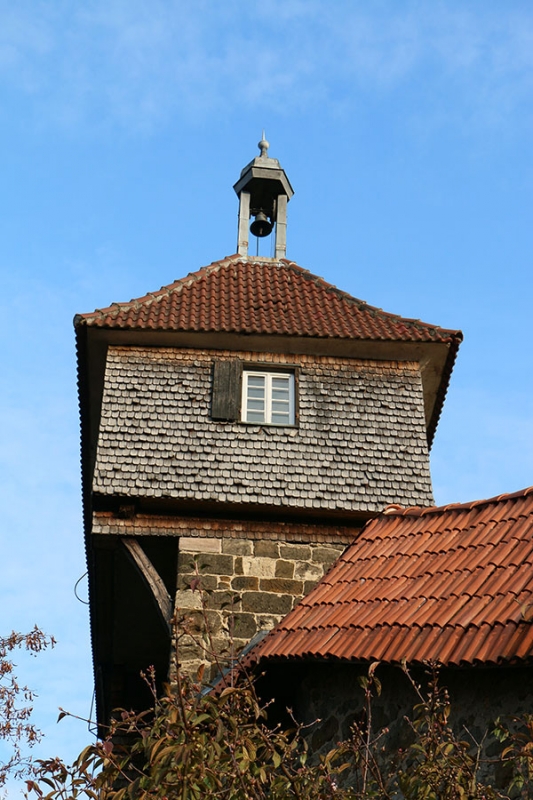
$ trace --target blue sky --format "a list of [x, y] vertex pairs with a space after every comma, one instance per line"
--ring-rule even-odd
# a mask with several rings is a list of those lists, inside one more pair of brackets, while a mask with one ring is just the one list
[[54, 725], [59, 704], [84, 717], [90, 714], [92, 693], [87, 608], [74, 597], [73, 586], [85, 570], [82, 539], [76, 382], [72, 315], [140, 295], [235, 251], [237, 200], [232, 189], [242, 167], [256, 154], [262, 127], [296, 190], [289, 207], [288, 257], [350, 293], [388, 311], [463, 330], [465, 335], [431, 456], [437, 503], [468, 500], [520, 489], [532, 483], [533, 384], [530, 347], [532, 245], [533, 9], [529, 0], [413, 2], [406, 0], [247, 0], [88, 0], [79, 4], [64, 0], [0, 2], [0, 245], [2, 361], [0, 401], [1, 633], [39, 625], [59, 639], [56, 649], [34, 660], [19, 659], [21, 678], [39, 691], [36, 720], [47, 734], [37, 753], [72, 758], [90, 738], [85, 726], [70, 719]]

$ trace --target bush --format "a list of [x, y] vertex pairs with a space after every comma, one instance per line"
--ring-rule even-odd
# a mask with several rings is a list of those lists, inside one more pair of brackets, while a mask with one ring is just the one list
[[[418, 699], [410, 717], [405, 719], [407, 747], [394, 753], [387, 744], [388, 728], [374, 730], [372, 715], [373, 698], [382, 691], [375, 662], [359, 680], [364, 695], [363, 706], [348, 740], [339, 743], [324, 756], [308, 752], [308, 730], [293, 719], [288, 729], [268, 724], [268, 707], [260, 704], [252, 680], [244, 671], [231, 669], [214, 688], [203, 685], [204, 664], [193, 679], [178, 667], [172, 672], [173, 681], [162, 697], [157, 697], [153, 669], [143, 676], [151, 691], [152, 707], [140, 714], [124, 710], [116, 712], [105, 739], [85, 748], [70, 767], [57, 758], [38, 762], [36, 773], [27, 781], [27, 797], [42, 800], [69, 800], [82, 797], [103, 800], [205, 800], [284, 800], [291, 797], [300, 800], [369, 800], [376, 797], [385, 800], [493, 800], [500, 798], [532, 796], [533, 760], [533, 718], [498, 723], [495, 734], [505, 749], [491, 764], [505, 764], [509, 773], [508, 794], [502, 793], [480, 777], [487, 773], [486, 738], [477, 743], [467, 734], [459, 737], [449, 724], [450, 706], [447, 690], [439, 685], [438, 666], [429, 667], [429, 678], [424, 688], [413, 680], [404, 666]], [[202, 606], [204, 621], [202, 651], [220, 666], [220, 657], [215, 655], [209, 633], [207, 603], [204, 595]], [[185, 618], [177, 626], [175, 640], [192, 634]]]
[[307, 751], [307, 729], [295, 724], [289, 731], [267, 725], [267, 709], [260, 705], [252, 682], [243, 674], [234, 686], [226, 683], [208, 692], [201, 682], [201, 670], [195, 681], [178, 671], [175, 684], [160, 698], [156, 697], [154, 676], [150, 671], [145, 678], [153, 692], [153, 708], [138, 714], [124, 711], [117, 713], [105, 739], [86, 748], [70, 768], [57, 759], [39, 762], [39, 774], [27, 782], [28, 797], [50, 800], [84, 797], [102, 800], [158, 800], [219, 798], [225, 800], [281, 800], [287, 798], [302, 800], [369, 800], [376, 797], [385, 800], [488, 800], [529, 795], [533, 725], [511, 729], [499, 723], [498, 736], [508, 743], [502, 757], [515, 771], [509, 795], [499, 791], [481, 779], [482, 745], [456, 736], [449, 723], [450, 705], [446, 690], [438, 685], [438, 670], [432, 669], [426, 691], [414, 684], [419, 700], [405, 724], [413, 742], [402, 752], [387, 752], [387, 728], [372, 731], [372, 698], [381, 690], [374, 663], [361, 682], [365, 698], [363, 712], [349, 739], [340, 743], [326, 755], [315, 757]]
[[[321, 759], [318, 764], [309, 764], [305, 738], [297, 725], [293, 731], [269, 728], [266, 723], [266, 712], [259, 704], [251, 683], [244, 681], [236, 686], [226, 686], [217, 692], [206, 692], [199, 683], [178, 672], [176, 684], [159, 700], [154, 693], [154, 709], [138, 714], [124, 711], [118, 714], [105, 740], [85, 749], [71, 768], [57, 760], [41, 761], [39, 779], [27, 781], [28, 792], [42, 799], [83, 797], [119, 800], [127, 798], [180, 798], [194, 800], [206, 798], [228, 798], [233, 800], [299, 798], [326, 799], [336, 795], [338, 771], [336, 764], [339, 754], [335, 752]], [[154, 675], [148, 674], [147, 679], [153, 689]]]

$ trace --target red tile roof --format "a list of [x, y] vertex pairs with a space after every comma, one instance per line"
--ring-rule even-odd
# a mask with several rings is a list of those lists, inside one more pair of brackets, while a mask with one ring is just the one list
[[415, 320], [392, 315], [352, 297], [288, 260], [252, 259], [236, 255], [214, 263], [157, 291], [126, 303], [116, 303], [106, 308], [76, 317], [76, 325], [129, 330], [220, 332], [397, 341], [453, 343], [454, 352], [463, 337], [459, 331], [445, 329]]
[[330, 658], [361, 661], [409, 662], [413, 663], [434, 660], [446, 665], [518, 662], [533, 657], [533, 488], [487, 500], [434, 508], [386, 509], [381, 516], [368, 523], [355, 541], [317, 585], [273, 631], [246, 657], [249, 664], [270, 658]]

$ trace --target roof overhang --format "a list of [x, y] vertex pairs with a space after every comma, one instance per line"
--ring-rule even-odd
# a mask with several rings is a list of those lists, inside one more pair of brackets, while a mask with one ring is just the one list
[[276, 190], [276, 194], [284, 194], [290, 200], [294, 193], [294, 191], [284, 170], [276, 159], [257, 157], [242, 170], [240, 178], [233, 187], [238, 196], [243, 190], [252, 191], [254, 187], [266, 180]]

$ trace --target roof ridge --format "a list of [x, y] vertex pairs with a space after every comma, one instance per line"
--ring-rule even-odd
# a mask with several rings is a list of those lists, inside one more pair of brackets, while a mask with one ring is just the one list
[[372, 305], [360, 298], [355, 297], [326, 280], [322, 277], [302, 267], [295, 262], [287, 259], [281, 259], [287, 266], [307, 275], [313, 282], [321, 284], [327, 291], [331, 291], [340, 296], [351, 304], [357, 304], [363, 307], [364, 310], [387, 318], [388, 319], [416, 326], [420, 326], [435, 332], [438, 331], [448, 332], [459, 337], [462, 342], [463, 336], [461, 331], [454, 329], [444, 328], [440, 326], [425, 322], [418, 318], [409, 318], [390, 312], [386, 311], [380, 307]]
[[244, 258], [236, 254], [216, 261], [214, 261], [196, 271], [190, 272], [184, 277], [176, 279], [170, 283], [164, 285], [159, 289], [128, 301], [112, 302], [108, 307], [98, 308], [91, 312], [76, 315], [74, 319], [75, 323], [97, 316], [111, 314], [117, 314], [121, 311], [138, 307], [155, 300], [159, 300], [168, 295], [173, 291], [192, 284], [199, 279], [200, 274], [205, 274], [207, 271], [212, 272], [231, 262], [234, 263]]
[[470, 510], [474, 508], [511, 500], [524, 498], [533, 493], [533, 486], [511, 493], [505, 493], [484, 499], [479, 499], [462, 503], [451, 503], [439, 506], [430, 506], [426, 507], [418, 506], [403, 507], [398, 504], [390, 504], [385, 507], [379, 516], [367, 523], [369, 527], [385, 516], [407, 516], [420, 517], [425, 515], [450, 511]]

